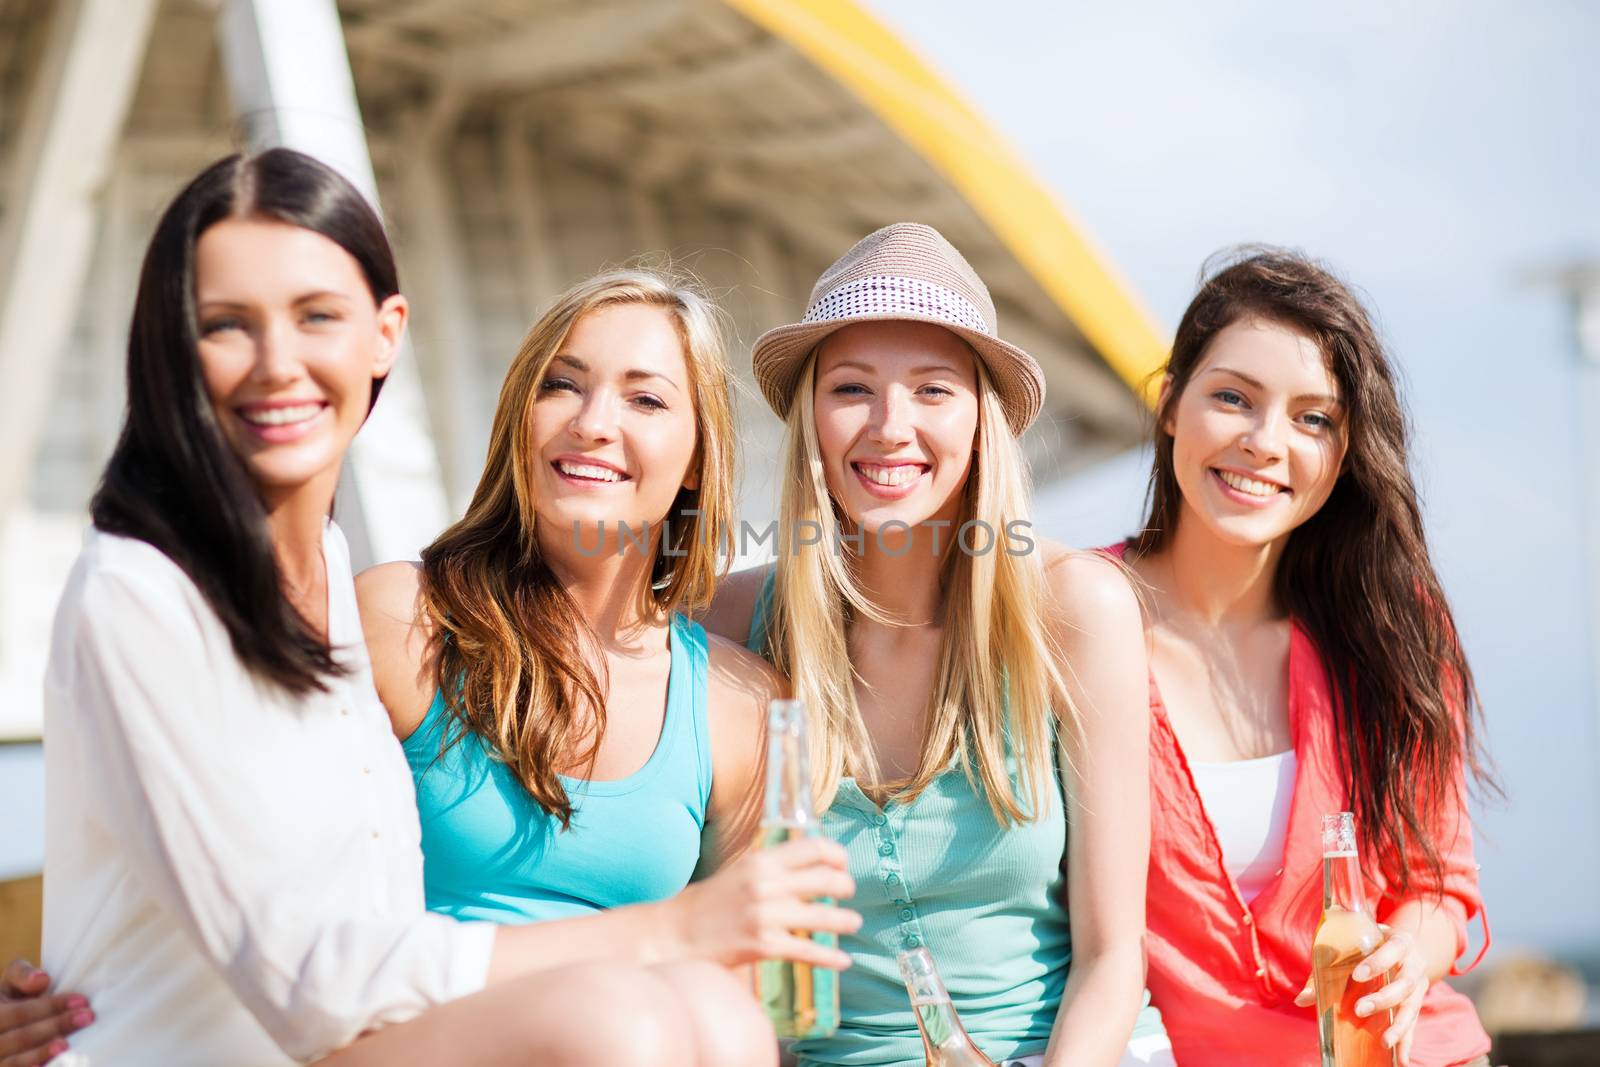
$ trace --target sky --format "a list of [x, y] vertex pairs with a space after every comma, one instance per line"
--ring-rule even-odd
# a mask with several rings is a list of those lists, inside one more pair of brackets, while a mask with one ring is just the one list
[[[1600, 704], [1589, 662], [1595, 611], [1584, 555], [1600, 523], [1584, 521], [1583, 472], [1600, 465], [1600, 410], [1587, 437], [1579, 419], [1577, 350], [1569, 305], [1544, 275], [1560, 265], [1600, 259], [1600, 5], [1583, 2], [1356, 2], [1312, 7], [1250, 0], [1226, 4], [997, 3], [976, 8], [964, 0], [867, 0], [866, 6], [898, 31], [1018, 148], [1168, 332], [1178, 322], [1206, 256], [1241, 241], [1292, 245], [1326, 261], [1364, 292], [1401, 367], [1415, 434], [1414, 461], [1436, 561], [1456, 611], [1487, 710], [1488, 742], [1508, 798], [1475, 804], [1483, 884], [1498, 949], [1527, 947], [1600, 958], [1600, 772]], [[1040, 499], [1038, 519], [1083, 542], [1109, 540], [1135, 523], [1144, 467], [1135, 455]]]

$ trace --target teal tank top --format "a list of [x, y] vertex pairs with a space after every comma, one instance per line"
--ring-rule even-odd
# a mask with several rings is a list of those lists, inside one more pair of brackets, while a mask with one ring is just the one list
[[470, 733], [440, 756], [447, 720], [442, 692], [437, 694], [424, 720], [403, 745], [415, 782], [421, 826], [427, 908], [460, 919], [513, 924], [571, 917], [613, 907], [668, 898], [687, 886], [699, 858], [712, 777], [707, 709], [707, 642], [702, 626], [676, 615], [670, 626], [670, 673], [663, 729], [654, 751], [641, 769], [621, 780], [593, 781], [561, 776], [575, 807], [570, 829], [562, 832], [559, 820], [543, 811], [481, 736]]
[[[1072, 956], [1062, 861], [1066, 846], [1065, 796], [1057, 763], [1052, 759], [1052, 787], [1043, 795], [1049, 809], [1032, 821], [1004, 828], [996, 821], [981, 788], [954, 762], [911, 802], [877, 805], [848, 777], [821, 821], [824, 833], [845, 846], [858, 891], [849, 904], [864, 916], [861, 930], [840, 940], [855, 962], [840, 977], [841, 1025], [832, 1037], [796, 1042], [794, 1049], [802, 1065], [872, 1065], [876, 1067], [921, 1067], [924, 1060], [918, 1029], [895, 960], [899, 951], [924, 945], [931, 952], [973, 1041], [991, 1058], [1001, 1062], [1044, 1052], [1059, 1008]], [[769, 574], [753, 615], [747, 647], [766, 655], [766, 622], [774, 584]], [[1147, 995], [1133, 1036], [1165, 1033]]]

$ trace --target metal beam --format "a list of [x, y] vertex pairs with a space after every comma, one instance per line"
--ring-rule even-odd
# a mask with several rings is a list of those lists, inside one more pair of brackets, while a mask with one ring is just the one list
[[496, 145], [504, 192], [511, 216], [517, 251], [525, 317], [530, 325], [562, 288], [561, 269], [555, 258], [555, 246], [549, 227], [546, 192], [540, 172], [539, 158], [530, 140], [531, 129], [528, 115], [520, 109], [503, 122], [497, 132]]
[[[245, 123], [252, 148], [284, 145], [311, 154], [341, 171], [377, 206], [376, 185], [335, 0], [225, 0], [218, 23], [222, 56], [237, 114]], [[349, 539], [356, 567], [388, 559], [411, 558], [440, 531], [450, 514], [425, 411], [419, 375], [409, 344], [386, 381], [382, 399], [354, 444], [341, 484], [336, 513]]]
[[98, 201], [134, 91], [157, 6], [155, 0], [63, 0], [59, 7], [19, 130], [0, 237], [0, 404], [0, 424], [7, 427], [8, 448], [0, 449], [0, 521], [11, 514], [19, 503], [50, 407], [50, 393], [57, 367], [72, 330], [82, 285], [90, 264], [99, 215]]
[[458, 510], [465, 505], [477, 483], [488, 439], [492, 410], [479, 396], [481, 339], [468, 287], [469, 265], [451, 199], [449, 177], [442, 164], [445, 132], [451, 128], [448, 116], [455, 114], [452, 103], [441, 103], [408, 127], [408, 161], [399, 173], [409, 245], [417, 254], [408, 258], [420, 301], [416, 323], [419, 340], [429, 357], [424, 372], [432, 402], [430, 406], [449, 497]]

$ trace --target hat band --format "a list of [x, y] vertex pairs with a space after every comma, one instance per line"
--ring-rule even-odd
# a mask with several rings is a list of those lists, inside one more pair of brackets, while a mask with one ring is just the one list
[[937, 320], [992, 336], [994, 331], [976, 305], [955, 291], [940, 285], [918, 279], [885, 275], [874, 275], [847, 283], [832, 290], [805, 311], [802, 324], [860, 317], [904, 315]]

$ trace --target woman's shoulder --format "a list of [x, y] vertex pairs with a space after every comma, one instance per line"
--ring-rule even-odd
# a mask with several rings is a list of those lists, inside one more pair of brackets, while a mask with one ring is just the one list
[[195, 583], [179, 564], [155, 546], [141, 539], [114, 534], [91, 526], [85, 535], [83, 547], [70, 573], [58, 607], [58, 617], [113, 608], [126, 612], [135, 608], [152, 621], [164, 618], [170, 626], [181, 620], [196, 621], [213, 615]]
[[729, 574], [719, 582], [712, 600], [700, 620], [709, 632], [723, 637], [742, 646], [748, 636], [754, 614], [768, 580], [775, 573], [776, 563], [769, 563]]
[[768, 700], [782, 698], [787, 692], [786, 680], [765, 659], [751, 652], [740, 643], [718, 634], [708, 632], [707, 638], [709, 695], [712, 706], [733, 709], [745, 714], [753, 709], [764, 710]]
[[1090, 618], [1103, 618], [1108, 614], [1119, 615], [1131, 612], [1138, 618], [1139, 602], [1133, 576], [1121, 559], [1102, 549], [1076, 549], [1057, 542], [1041, 540], [1040, 545], [1047, 590], [1054, 609], [1064, 614], [1069, 622]]

